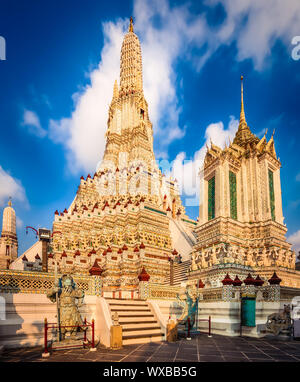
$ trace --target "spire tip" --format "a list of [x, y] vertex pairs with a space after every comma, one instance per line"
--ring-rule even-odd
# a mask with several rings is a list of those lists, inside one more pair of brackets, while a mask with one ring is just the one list
[[133, 27], [133, 18], [131, 15], [130, 19], [129, 32], [134, 32]]

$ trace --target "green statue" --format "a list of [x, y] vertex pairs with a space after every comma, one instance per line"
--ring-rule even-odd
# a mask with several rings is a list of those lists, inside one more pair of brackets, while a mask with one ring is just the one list
[[[61, 327], [60, 332], [59, 340], [63, 340], [69, 336], [72, 340], [76, 339], [76, 335], [78, 330], [83, 331], [83, 328], [76, 327], [78, 325], [83, 325], [83, 322], [79, 312], [78, 308], [82, 305], [84, 297], [84, 292], [78, 289], [71, 275], [65, 273], [58, 281], [55, 285], [51, 292], [46, 295], [53, 302], [57, 302], [58, 312], [58, 322]], [[65, 328], [62, 326], [75, 326], [75, 327]]]
[[177, 299], [179, 303], [183, 308], [183, 311], [181, 316], [178, 320], [178, 322], [186, 327], [186, 331], [188, 328], [188, 319], [190, 319], [190, 330], [194, 326], [198, 309], [199, 293], [196, 287], [194, 286], [188, 285], [186, 288], [183, 298], [178, 295], [177, 294]]

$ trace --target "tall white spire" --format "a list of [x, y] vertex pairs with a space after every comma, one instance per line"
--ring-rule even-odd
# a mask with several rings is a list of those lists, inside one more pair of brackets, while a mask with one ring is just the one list
[[138, 91], [143, 91], [142, 68], [142, 56], [140, 43], [138, 37], [134, 32], [133, 27], [133, 21], [131, 17], [128, 33], [125, 36], [123, 42], [121, 50], [120, 79], [120, 86], [121, 90], [125, 92], [129, 90]]

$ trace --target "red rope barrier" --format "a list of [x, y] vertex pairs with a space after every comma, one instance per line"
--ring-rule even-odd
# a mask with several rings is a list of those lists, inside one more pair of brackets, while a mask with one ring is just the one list
[[[91, 351], [95, 351], [96, 350], [95, 343], [95, 325], [94, 318], [91, 323], [88, 322], [85, 317], [83, 325], [58, 325], [55, 323], [48, 323], [46, 318], [45, 317], [44, 324], [44, 353], [41, 355], [44, 357], [48, 357], [50, 354], [48, 347], [48, 330], [50, 329], [73, 328], [83, 328], [84, 334], [84, 336], [83, 345], [77, 346], [75, 347], [79, 347], [87, 345], [91, 346]], [[92, 333], [92, 337], [90, 342], [87, 338], [87, 327], [91, 327]], [[55, 349], [62, 349], [70, 347], [74, 347], [73, 345], [69, 346], [65, 345], [60, 347], [56, 347]]]
[[208, 319], [198, 319], [198, 323], [200, 321], [204, 322], [208, 322], [208, 337], [211, 337], [211, 317], [210, 315]]

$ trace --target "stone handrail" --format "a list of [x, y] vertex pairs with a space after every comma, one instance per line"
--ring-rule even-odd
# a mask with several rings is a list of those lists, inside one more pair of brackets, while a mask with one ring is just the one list
[[[55, 275], [52, 273], [9, 270], [0, 270], [0, 293], [37, 293], [44, 294], [51, 290], [54, 286], [55, 279]], [[78, 288], [84, 291], [85, 295], [101, 295], [101, 280], [99, 276], [78, 275], [74, 275], [73, 278]], [[62, 275], [58, 275], [59, 278]]]

